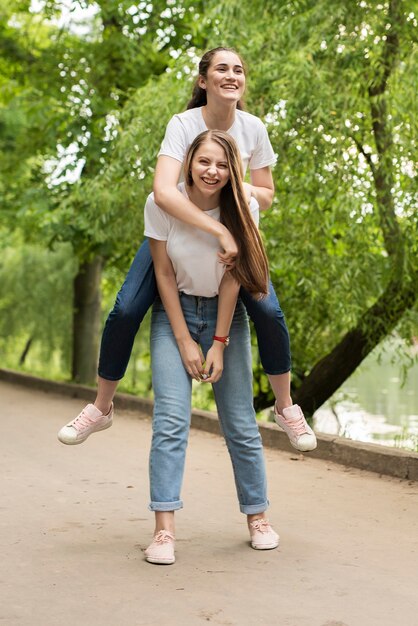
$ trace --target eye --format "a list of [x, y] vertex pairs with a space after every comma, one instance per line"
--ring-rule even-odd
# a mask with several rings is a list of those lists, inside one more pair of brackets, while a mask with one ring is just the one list
[[218, 166], [218, 168], [224, 169], [228, 169], [228, 164], [226, 163], [219, 163]]

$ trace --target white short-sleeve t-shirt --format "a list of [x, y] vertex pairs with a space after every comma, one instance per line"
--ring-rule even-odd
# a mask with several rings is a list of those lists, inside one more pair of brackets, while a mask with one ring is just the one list
[[[266, 128], [261, 120], [252, 114], [237, 109], [234, 122], [228, 132], [237, 142], [244, 168], [244, 175], [248, 168], [253, 170], [273, 165], [276, 161], [276, 157], [270, 142]], [[208, 130], [202, 115], [202, 107], [197, 107], [173, 116], [166, 127], [166, 132], [158, 156], [169, 156], [181, 162], [184, 161], [188, 148], [197, 135], [204, 131]]]
[[[155, 202], [153, 192], [148, 197], [144, 211], [145, 235], [153, 239], [167, 242], [166, 249], [173, 266], [179, 291], [192, 295], [210, 297], [218, 295], [220, 283], [225, 270], [217, 255], [220, 249], [218, 239], [214, 236], [171, 216], [158, 207]], [[250, 207], [251, 213], [257, 225], [259, 220], [259, 211], [258, 204], [255, 198], [251, 198]], [[220, 208], [215, 208], [204, 213], [219, 221], [220, 217]], [[178, 188], [187, 198], [187, 194], [184, 183], [179, 183]]]

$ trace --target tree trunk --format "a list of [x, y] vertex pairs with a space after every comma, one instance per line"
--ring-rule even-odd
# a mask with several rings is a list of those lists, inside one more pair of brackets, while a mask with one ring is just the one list
[[355, 328], [350, 330], [333, 350], [316, 364], [302, 384], [293, 395], [294, 401], [301, 406], [306, 415], [311, 416], [345, 381], [351, 375], [364, 359], [393, 329], [406, 311], [413, 306], [417, 298], [417, 291], [416, 286], [412, 280], [407, 287], [405, 285], [402, 290], [398, 290], [398, 284], [394, 282], [390, 284], [379, 300], [364, 314]]
[[24, 365], [25, 361], [33, 341], [33, 336], [31, 336], [27, 341], [19, 360], [19, 365], [22, 366]]
[[96, 257], [91, 261], [80, 266], [79, 271], [74, 281], [73, 343], [72, 372], [72, 380], [79, 383], [92, 384], [96, 381], [97, 369], [98, 345], [101, 315], [101, 297], [100, 286], [103, 261], [101, 257]]

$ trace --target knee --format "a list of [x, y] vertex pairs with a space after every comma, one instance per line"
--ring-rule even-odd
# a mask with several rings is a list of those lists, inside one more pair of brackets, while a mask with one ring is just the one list
[[153, 425], [153, 434], [158, 436], [162, 439], [167, 440], [179, 441], [187, 438], [190, 419], [190, 415], [187, 410], [187, 404], [176, 407], [176, 399], [173, 399], [170, 407], [167, 402], [160, 399], [156, 398], [154, 406]]
[[140, 322], [143, 316], [141, 312], [141, 308], [135, 300], [127, 295], [125, 295], [121, 292], [119, 292], [115, 301], [114, 306], [108, 318], [117, 319], [124, 323], [131, 324]]
[[187, 445], [188, 433], [187, 425], [184, 424], [175, 419], [165, 419], [163, 423], [158, 422], [154, 424], [153, 435], [153, 447], [168, 454], [174, 453], [185, 449]]
[[278, 325], [286, 329], [286, 324], [285, 320], [284, 315], [277, 300], [276, 299], [266, 298], [265, 300], [260, 302], [256, 316], [257, 322], [261, 323], [261, 322], [267, 326], [274, 326]]
[[264, 315], [267, 319], [272, 319], [276, 321], [283, 319], [284, 315], [277, 300], [271, 299], [267, 299], [262, 303], [261, 310], [263, 311]]
[[242, 433], [230, 433], [226, 438], [227, 443], [229, 450], [233, 449], [237, 451], [240, 457], [247, 459], [252, 458], [254, 454], [256, 457], [263, 448], [261, 436], [258, 431], [253, 433], [247, 433], [244, 437]]
[[226, 440], [242, 450], [247, 451], [262, 448], [262, 441], [260, 433], [254, 417], [254, 422], [252, 422], [241, 420], [243, 414], [235, 416], [237, 417], [229, 422], [229, 426], [223, 428]]
[[255, 323], [261, 323], [269, 325], [278, 323], [283, 326], [286, 326], [283, 312], [280, 306], [279, 302], [273, 289], [270, 286], [270, 292], [264, 299], [260, 300], [248, 299], [248, 296], [245, 301], [245, 305], [250, 316]]

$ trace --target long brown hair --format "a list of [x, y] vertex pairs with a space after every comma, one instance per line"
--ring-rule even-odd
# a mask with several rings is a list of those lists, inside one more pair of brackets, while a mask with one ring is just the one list
[[[207, 91], [199, 86], [199, 81], [200, 77], [207, 78], [208, 71], [214, 57], [218, 52], [225, 51], [234, 53], [240, 60], [246, 73], [245, 65], [242, 58], [233, 48], [225, 47], [217, 47], [206, 52], [202, 57], [199, 63], [198, 70], [198, 76], [193, 87], [192, 96], [187, 105], [187, 110], [203, 106], [207, 104]], [[242, 99], [237, 102], [237, 109], [243, 110], [245, 106]]]
[[234, 268], [230, 270], [232, 275], [246, 290], [257, 298], [265, 297], [268, 293], [269, 275], [268, 262], [263, 243], [257, 227], [253, 219], [243, 187], [243, 170], [240, 154], [235, 140], [225, 132], [217, 130], [208, 130], [199, 134], [189, 147], [184, 163], [184, 176], [186, 183], [189, 187], [193, 186], [191, 167], [194, 156], [198, 148], [207, 141], [213, 141], [222, 147], [224, 151], [229, 170], [230, 177], [226, 185], [222, 188], [220, 196], [220, 220], [234, 237], [238, 247], [238, 253]]

